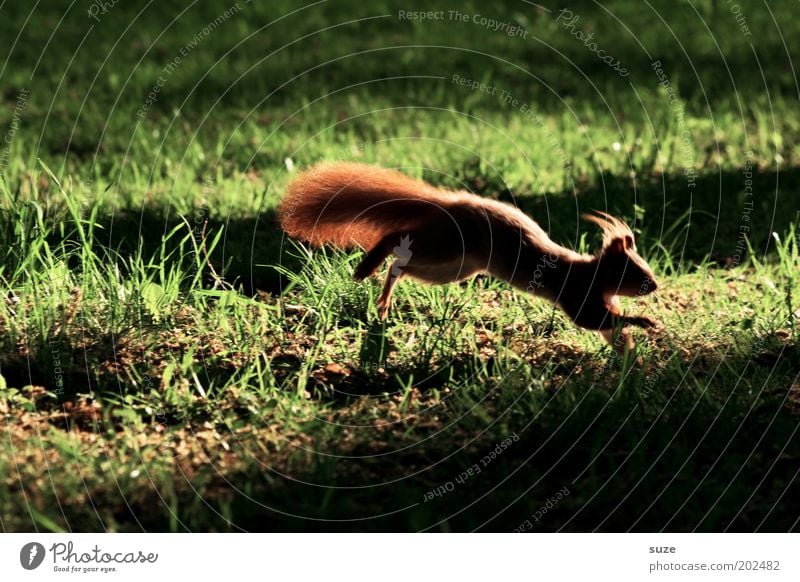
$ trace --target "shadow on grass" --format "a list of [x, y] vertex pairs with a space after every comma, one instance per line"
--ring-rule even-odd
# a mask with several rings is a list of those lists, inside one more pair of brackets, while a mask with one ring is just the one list
[[[473, 414], [469, 400], [448, 401], [425, 413], [422, 423], [408, 419], [381, 428], [367, 424], [357, 441], [328, 437], [314, 443], [312, 456], [299, 448], [286, 467], [268, 465], [255, 453], [227, 467], [199, 463], [188, 478], [161, 472], [146, 486], [131, 491], [102, 489], [92, 504], [72, 504], [51, 514], [86, 532], [104, 529], [98, 516], [125, 532], [142, 526], [151, 531], [168, 531], [178, 521], [191, 530], [312, 531], [385, 531], [429, 529], [436, 531], [510, 531], [529, 522], [531, 531], [694, 531], [786, 531], [796, 527], [800, 506], [797, 460], [800, 456], [800, 434], [796, 431], [800, 400], [792, 383], [800, 373], [800, 347], [791, 340], [781, 346], [756, 337], [750, 350], [744, 345], [720, 367], [721, 351], [700, 348], [690, 364], [677, 361], [647, 393], [643, 389], [645, 370], [617, 389], [618, 368], [599, 376], [587, 366], [577, 370], [568, 386], [526, 399], [527, 387], [504, 384], [500, 395], [514, 406], [496, 403], [486, 410], [487, 420]], [[475, 371], [458, 359], [443, 369], [419, 367], [413, 373], [430, 374], [434, 384], [449, 374], [462, 381]], [[44, 359], [20, 364], [11, 373], [39, 372]], [[519, 440], [485, 461], [508, 434], [519, 435]], [[486, 391], [486, 385], [464, 386], [474, 400]], [[207, 369], [211, 377], [230, 373], [225, 367]], [[456, 480], [477, 463], [481, 473]], [[274, 430], [256, 416], [251, 419], [255, 426]], [[164, 490], [170, 490], [172, 505], [162, 502]], [[559, 491], [569, 491], [555, 505], [551, 500]], [[243, 452], [260, 450], [256, 442], [247, 444]], [[339, 393], [332, 398], [352, 402], [352, 396]], [[432, 497], [430, 492], [444, 486], [444, 493]], [[112, 375], [106, 388], [116, 392]]]
[[[398, 531], [429, 529], [436, 531], [511, 531], [522, 526], [531, 531], [755, 531], [788, 531], [798, 527], [800, 482], [796, 480], [800, 442], [796, 414], [784, 406], [784, 393], [766, 393], [755, 398], [739, 389], [728, 403], [725, 394], [699, 391], [687, 384], [676, 391], [664, 386], [648, 396], [589, 387], [589, 376], [535, 413], [521, 408], [519, 414], [492, 412], [500, 423], [479, 428], [463, 424], [449, 407], [435, 412], [446, 417], [419, 427], [408, 436], [402, 423], [394, 431], [371, 428], [360, 449], [336, 440], [317, 445], [310, 456], [299, 450], [289, 469], [274, 470], [254, 458], [232, 470], [203, 465], [190, 481], [153, 482], [147, 491], [137, 490], [130, 504], [118, 496], [99, 504], [103, 512], [114, 511], [115, 521], [125, 529], [136, 527], [133, 516], [149, 531], [169, 530], [177, 517], [190, 530], [307, 531]], [[63, 513], [71, 523], [84, 523], [98, 514], [86, 506], [69, 506]], [[797, 374], [797, 364], [787, 360], [771, 371], [776, 381]], [[168, 508], [159, 501], [158, 490], [168, 486], [175, 502]], [[512, 434], [520, 438], [494, 456], [498, 443]], [[464, 479], [464, 471], [477, 465], [481, 471]], [[744, 361], [730, 363], [737, 372], [743, 370]], [[559, 492], [566, 492], [556, 503], [552, 501]]]

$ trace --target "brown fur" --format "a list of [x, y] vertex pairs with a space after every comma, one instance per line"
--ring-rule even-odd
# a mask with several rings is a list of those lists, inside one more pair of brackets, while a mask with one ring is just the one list
[[[541, 295], [558, 304], [577, 325], [600, 332], [611, 342], [613, 329], [631, 325], [650, 327], [656, 324], [648, 318], [624, 316], [620, 310], [618, 296], [644, 295], [656, 290], [655, 278], [647, 264], [636, 252], [633, 233], [623, 222], [604, 213], [583, 216], [603, 228], [603, 248], [595, 255], [580, 254], [554, 243], [536, 222], [513, 206], [467, 193], [442, 190], [393, 170], [353, 163], [332, 163], [315, 166], [293, 180], [279, 208], [279, 219], [284, 230], [291, 236], [317, 245], [330, 244], [344, 248], [360, 247], [368, 251], [354, 272], [358, 281], [374, 273], [391, 253], [395, 256], [378, 303], [381, 317], [385, 318], [389, 308], [393, 286], [405, 274], [429, 283], [445, 283], [462, 280], [478, 273], [487, 273], [502, 279], [518, 288]], [[628, 347], [633, 347], [627, 331], [623, 329], [622, 338]]]

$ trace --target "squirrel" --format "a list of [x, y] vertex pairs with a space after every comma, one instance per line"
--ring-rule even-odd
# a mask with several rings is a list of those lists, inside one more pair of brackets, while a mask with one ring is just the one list
[[[405, 275], [433, 285], [460, 281], [477, 274], [488, 274], [510, 283], [513, 287], [539, 295], [558, 305], [577, 326], [598, 332], [619, 352], [635, 347], [627, 326], [655, 327], [657, 323], [648, 317], [623, 315], [618, 297], [647, 295], [658, 288], [653, 271], [636, 250], [634, 235], [625, 223], [601, 211], [581, 216], [603, 229], [603, 246], [595, 255], [581, 254], [553, 242], [537, 223], [513, 205], [489, 199], [463, 191], [447, 191], [394, 170], [359, 163], [337, 162], [319, 164], [293, 178], [277, 211], [281, 227], [290, 236], [317, 245], [329, 244], [342, 248], [362, 247], [366, 252], [353, 273], [358, 282], [377, 271], [389, 255], [395, 255], [377, 303], [380, 319], [386, 320], [395, 284]], [[621, 331], [615, 342], [614, 330]]]

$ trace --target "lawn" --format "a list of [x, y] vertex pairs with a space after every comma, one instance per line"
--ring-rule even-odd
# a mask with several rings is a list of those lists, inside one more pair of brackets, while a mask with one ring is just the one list
[[[213, 2], [0, 4], [0, 410], [4, 419], [0, 452], [0, 525], [3, 531], [784, 531], [800, 529], [800, 87], [795, 74], [800, 23], [790, 3], [737, 1], [573, 3], [569, 6], [523, 2], [264, 2]], [[601, 233], [579, 215], [598, 208], [633, 224], [639, 249], [659, 278], [659, 292], [625, 302], [625, 308], [660, 320], [662, 328], [636, 332], [637, 354], [618, 356], [596, 335], [579, 329], [548, 303], [487, 277], [435, 288], [403, 279], [385, 324], [375, 314], [380, 277], [356, 284], [351, 275], [362, 253], [310, 248], [282, 235], [275, 210], [292, 175], [321, 160], [349, 160], [389, 166], [437, 185], [515, 203], [563, 245], [590, 253], [598, 247]]]

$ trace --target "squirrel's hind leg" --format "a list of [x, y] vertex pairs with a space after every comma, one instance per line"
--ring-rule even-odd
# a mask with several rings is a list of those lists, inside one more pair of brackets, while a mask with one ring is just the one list
[[391, 304], [391, 300], [394, 287], [399, 280], [403, 275], [403, 271], [404, 261], [397, 259], [393, 261], [387, 274], [381, 294], [377, 302], [378, 313], [381, 320], [385, 320], [387, 316]]

